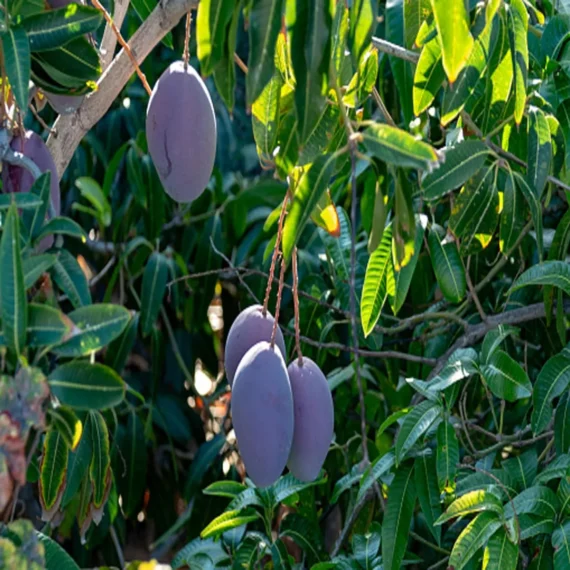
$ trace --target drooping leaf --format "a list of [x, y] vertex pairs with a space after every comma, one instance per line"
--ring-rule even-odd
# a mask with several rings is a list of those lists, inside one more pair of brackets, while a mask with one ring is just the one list
[[434, 100], [445, 79], [445, 74], [442, 63], [441, 54], [441, 45], [438, 37], [435, 37], [424, 45], [415, 70], [413, 89], [413, 106], [415, 115], [419, 115], [428, 109]]
[[60, 249], [57, 253], [57, 257], [52, 267], [50, 268], [50, 272], [55, 282], [65, 295], [66, 294], [73, 305], [76, 308], [91, 304], [91, 296], [86, 277], [77, 260], [67, 249]]
[[483, 570], [490, 570], [494, 568], [505, 570], [516, 570], [518, 562], [519, 549], [518, 545], [513, 543], [504, 529], [499, 529], [490, 539], [484, 551], [483, 564]]
[[570, 294], [570, 265], [562, 261], [546, 261], [542, 263], [531, 267], [522, 274], [515, 282], [512, 287], [513, 292], [523, 287], [533, 285], [548, 285], [558, 287], [567, 294]]
[[224, 101], [230, 113], [233, 111], [235, 100], [235, 95], [236, 75], [234, 57], [236, 50], [238, 28], [240, 20], [241, 8], [241, 0], [234, 4], [233, 16], [226, 30], [226, 35], [222, 57], [216, 66], [213, 71], [213, 76], [215, 85], [218, 92]]
[[438, 426], [437, 435], [436, 464], [439, 489], [442, 492], [449, 492], [455, 488], [455, 480], [457, 472], [457, 465], [459, 462], [459, 445], [454, 428], [449, 421], [444, 421]]
[[450, 242], [442, 244], [436, 230], [431, 230], [428, 237], [428, 242], [432, 263], [437, 280], [443, 295], [448, 301], [456, 303], [460, 302], [465, 296], [467, 287], [466, 282], [465, 270], [456, 245], [454, 242]]
[[377, 2], [370, 0], [356, 0], [350, 5], [349, 16], [348, 43], [349, 50], [352, 57], [354, 66], [358, 67], [361, 57], [370, 44], [370, 40], [376, 26], [377, 10]]
[[147, 336], [151, 331], [159, 314], [165, 292], [168, 275], [168, 265], [167, 261], [163, 255], [157, 252], [153, 252], [149, 258], [144, 271], [143, 276], [141, 299], [140, 321], [142, 336]]
[[200, 534], [201, 538], [215, 537], [231, 529], [256, 520], [259, 518], [259, 514], [252, 509], [247, 509], [243, 510], [232, 510], [224, 512], [209, 523]]
[[512, 62], [512, 67], [514, 71], [514, 83], [515, 105], [514, 117], [517, 125], [521, 123], [525, 108], [527, 93], [526, 94], [529, 62], [529, 52], [527, 35], [528, 25], [528, 14], [525, 6], [522, 0], [513, 0], [509, 6], [509, 10], [506, 11], [507, 17], [507, 24]]
[[570, 450], [570, 394], [567, 392], [560, 400], [556, 408], [555, 417], [554, 434], [556, 450], [558, 454], [568, 453]]
[[86, 477], [92, 457], [92, 437], [91, 432], [92, 426], [92, 422], [89, 415], [86, 415], [79, 443], [75, 451], [69, 451], [68, 458], [68, 465], [66, 485], [62, 500], [61, 507], [66, 507], [76, 496], [80, 488], [82, 482]]
[[478, 372], [478, 356], [476, 351], [470, 347], [466, 349], [458, 349], [451, 354], [447, 362], [441, 371], [430, 382], [430, 390], [436, 392], [444, 390], [459, 381], [469, 376]]
[[52, 219], [45, 223], [34, 240], [38, 242], [47, 236], [57, 234], [66, 235], [77, 238], [84, 242], [87, 240], [87, 235], [80, 225], [69, 218], [63, 217], [57, 217]]
[[546, 185], [548, 174], [549, 176], [552, 160], [552, 145], [550, 131], [546, 116], [542, 110], [533, 106], [529, 108], [527, 125], [528, 127], [527, 182], [539, 200]]
[[423, 434], [427, 431], [442, 412], [441, 405], [427, 400], [414, 407], [409, 414], [406, 415], [399, 432], [395, 444], [396, 459], [399, 464], [408, 452]]
[[552, 535], [552, 545], [554, 549], [554, 570], [561, 570], [570, 566], [570, 521], [566, 521], [555, 529]]
[[48, 305], [30, 303], [28, 309], [28, 325], [27, 329], [28, 339], [28, 345], [33, 347], [50, 346], [56, 345], [67, 339], [71, 334], [73, 327], [73, 322], [65, 315], [60, 311]]
[[482, 374], [492, 393], [499, 398], [512, 402], [524, 398], [529, 398], [532, 394], [532, 385], [524, 369], [513, 359], [506, 353], [502, 351], [496, 351], [491, 357], [488, 363], [482, 369]]
[[54, 540], [48, 536], [40, 532], [36, 531], [37, 538], [43, 546], [45, 553], [45, 570], [80, 570], [80, 568], [69, 554]]
[[[361, 484], [358, 493], [357, 500], [362, 499], [377, 480], [391, 470], [395, 463], [395, 458], [393, 453], [390, 451], [384, 455], [376, 459], [370, 466], [363, 477], [362, 477], [358, 471], [356, 472], [357, 478], [361, 478]], [[348, 482], [351, 482], [354, 474], [351, 472]]]
[[90, 411], [89, 415], [91, 423], [92, 450], [93, 454], [89, 468], [89, 474], [93, 490], [93, 494], [92, 501], [95, 508], [100, 510], [107, 498], [111, 482], [111, 465], [109, 435], [107, 426], [102, 415], [96, 411]]
[[[209, 76], [222, 58], [225, 41], [226, 28], [232, 18], [233, 10], [233, 6], [231, 2], [225, 2], [222, 0], [205, 0], [198, 4], [196, 20], [196, 33], [197, 53], [200, 64], [200, 70], [203, 76]], [[252, 50], [256, 47], [252, 43]], [[252, 74], [256, 71], [252, 69]]]
[[431, 455], [420, 455], [414, 461], [414, 476], [415, 484], [420, 506], [428, 527], [439, 545], [441, 542], [441, 527], [435, 525], [435, 521], [440, 517], [442, 511], [440, 503], [440, 492], [437, 475], [435, 458]]
[[456, 499], [440, 517], [435, 523], [440, 525], [452, 519], [465, 516], [470, 514], [482, 512], [490, 512], [499, 515], [503, 514], [503, 507], [502, 502], [495, 493], [483, 490], [476, 490], [467, 493]]
[[136, 313], [128, 322], [125, 329], [118, 338], [111, 342], [105, 354], [105, 363], [112, 368], [119, 374], [123, 371], [136, 339], [138, 327], [139, 313]]
[[18, 106], [25, 114], [28, 104], [28, 89], [30, 78], [30, 47], [28, 37], [24, 29], [20, 26], [13, 26], [1, 35], [1, 40], [6, 74]]
[[513, 173], [517, 186], [523, 195], [530, 209], [531, 216], [536, 234], [537, 245], [540, 259], [542, 260], [543, 254], [543, 232], [542, 209], [540, 201], [534, 191], [530, 187], [522, 175], [517, 172], [513, 172]]
[[40, 477], [39, 481], [40, 491], [40, 499], [43, 513], [42, 518], [47, 521], [51, 520], [58, 508], [61, 500], [65, 484], [68, 456], [68, 447], [64, 438], [58, 430], [53, 429], [48, 431], [44, 440], [43, 453], [40, 469]]
[[507, 175], [506, 182], [503, 192], [503, 210], [501, 214], [500, 225], [500, 233], [499, 246], [502, 253], [505, 254], [513, 248], [523, 229], [525, 220], [525, 209], [523, 197], [515, 182], [513, 175], [510, 171]]

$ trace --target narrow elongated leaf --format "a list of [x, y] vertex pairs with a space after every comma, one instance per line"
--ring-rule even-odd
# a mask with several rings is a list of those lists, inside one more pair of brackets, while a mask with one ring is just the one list
[[550, 520], [555, 520], [560, 508], [560, 503], [558, 498], [554, 492], [548, 487], [540, 485], [530, 487], [519, 494], [510, 502], [505, 505], [505, 518], [513, 517], [515, 512], [519, 515], [522, 514], [534, 514]]
[[520, 455], [505, 460], [502, 464], [504, 470], [510, 477], [510, 479], [515, 487], [522, 490], [530, 487], [537, 474], [538, 460], [536, 450], [531, 448]]
[[454, 83], [469, 57], [474, 45], [473, 37], [469, 29], [469, 18], [464, 3], [460, 1], [432, 0], [432, 6], [442, 50], [443, 66], [450, 82]]
[[361, 133], [362, 141], [368, 152], [380, 160], [402, 167], [421, 169], [427, 170], [437, 163], [438, 159], [436, 152], [431, 145], [418, 140], [408, 132], [385, 124], [374, 124]]
[[67, 552], [54, 540], [44, 534], [36, 531], [36, 535], [44, 548], [45, 554], [45, 570], [80, 570], [80, 568]]
[[203, 479], [214, 463], [219, 456], [220, 452], [226, 441], [223, 435], [219, 434], [201, 445], [193, 460], [189, 470], [185, 486], [185, 496], [188, 498], [192, 497], [199, 489]]
[[507, 24], [512, 62], [512, 67], [514, 71], [514, 81], [515, 103], [514, 117], [517, 125], [521, 123], [525, 108], [529, 58], [528, 40], [527, 36], [528, 24], [528, 14], [525, 6], [522, 0], [513, 0], [510, 4], [509, 8], [506, 12], [507, 16]]
[[364, 535], [354, 535], [352, 539], [352, 548], [354, 557], [361, 568], [374, 568], [375, 562], [381, 542], [381, 528], [379, 523], [373, 522], [368, 532]]
[[75, 257], [67, 250], [63, 249], [58, 251], [56, 260], [50, 270], [51, 275], [58, 286], [68, 297], [74, 307], [78, 308], [82, 306], [91, 304], [91, 296], [86, 277]]
[[437, 168], [423, 179], [422, 184], [424, 195], [427, 200], [434, 200], [440, 198], [449, 192], [461, 186], [481, 169], [490, 153], [489, 148], [480, 140], [465, 140], [445, 151], [445, 159]]
[[1, 315], [3, 335], [7, 346], [13, 350], [18, 356], [24, 348], [26, 341], [26, 332], [28, 321], [28, 307], [25, 289], [19, 235], [19, 215], [14, 203], [9, 210], [4, 223], [2, 237], [0, 241], [0, 289]]
[[[225, 40], [226, 29], [232, 17], [233, 11], [233, 6], [231, 2], [224, 2], [224, 0], [205, 0], [198, 4], [196, 23], [197, 54], [200, 62], [200, 68], [202, 75], [206, 76], [210, 75], [223, 56], [223, 51]], [[256, 24], [251, 18], [250, 23]]]
[[461, 533], [454, 544], [449, 560], [449, 565], [456, 570], [460, 570], [467, 564], [480, 548], [482, 548], [501, 525], [501, 521], [494, 512], [483, 512], [470, 522]]
[[141, 331], [144, 337], [150, 333], [159, 314], [165, 292], [168, 275], [168, 264], [163, 255], [157, 252], [153, 252], [149, 258], [143, 274], [140, 317]]
[[30, 47], [28, 37], [24, 29], [19, 26], [13, 26], [1, 35], [1, 40], [4, 60], [5, 70], [17, 103], [20, 109], [25, 113], [28, 105], [28, 89], [30, 78]]
[[[250, 47], [248, 63], [248, 74], [246, 80], [247, 99], [249, 104], [253, 104], [259, 97], [271, 79], [274, 75], [274, 58], [276, 42], [281, 26], [283, 7], [283, 0], [254, 0], [250, 9], [249, 24], [249, 43]], [[218, 2], [226, 4], [223, 0]]]
[[93, 453], [89, 469], [89, 473], [93, 491], [92, 501], [95, 508], [100, 509], [106, 500], [109, 490], [111, 482], [111, 465], [109, 435], [107, 426], [101, 414], [96, 411], [90, 411], [89, 415], [91, 423], [92, 451]]
[[436, 462], [433, 455], [421, 455], [414, 460], [414, 480], [420, 506], [428, 527], [439, 545], [441, 542], [441, 527], [435, 525], [435, 521], [441, 516], [440, 492], [436, 470]]
[[558, 454], [568, 453], [570, 450], [570, 394], [567, 392], [560, 400], [556, 408], [554, 432], [556, 450]]
[[469, 376], [478, 372], [478, 356], [476, 351], [471, 348], [465, 349], [458, 349], [452, 353], [444, 367], [438, 375], [430, 381], [430, 390], [437, 392], [445, 389], [457, 382]]
[[542, 209], [541, 204], [535, 193], [530, 187], [524, 178], [517, 172], [513, 173], [517, 186], [523, 195], [530, 209], [533, 223], [536, 234], [536, 237], [540, 260], [542, 260], [543, 254], [543, 232]]
[[247, 488], [245, 485], [235, 481], [226, 480], [222, 481], [216, 481], [201, 491], [206, 495], [218, 496], [234, 498]]
[[86, 410], [99, 409], [104, 409], [115, 406], [123, 400], [125, 395], [125, 384], [113, 370], [101, 364], [90, 364], [84, 361], [74, 361], [60, 366], [53, 371], [48, 378], [48, 382], [53, 395], [57, 397], [61, 402], [73, 408]]
[[48, 415], [50, 419], [50, 425], [54, 427], [61, 435], [70, 451], [75, 451], [80, 441], [83, 430], [83, 425], [71, 408], [64, 406], [60, 406], [48, 410]]
[[136, 340], [139, 318], [139, 313], [137, 313], [129, 320], [125, 329], [118, 338], [111, 342], [105, 354], [105, 363], [121, 375]]
[[408, 536], [416, 500], [416, 492], [413, 479], [413, 469], [411, 465], [402, 465], [398, 470], [390, 487], [382, 529], [382, 553], [384, 570], [396, 570], [400, 568], [405, 552], [408, 541]]
[[66, 8], [50, 10], [24, 18], [21, 24], [27, 33], [32, 51], [37, 52], [54, 49], [77, 37], [90, 33], [95, 32], [104, 19], [100, 11], [94, 8], [77, 4], [69, 4]]
[[255, 100], [252, 106], [252, 120], [253, 134], [261, 161], [271, 162], [277, 142], [277, 132], [279, 117], [281, 90], [283, 83], [280, 71], [275, 71], [273, 75], [267, 83], [261, 93]]
[[60, 311], [48, 305], [43, 305], [31, 303], [29, 306], [27, 334], [29, 346], [36, 347], [57, 345], [67, 339], [70, 335], [74, 326], [72, 321]]
[[518, 333], [518, 329], [507, 325], [499, 325], [496, 329], [490, 330], [485, 336], [480, 355], [482, 364], [488, 364], [491, 357], [501, 345], [502, 342], [510, 335], [514, 335]]
[[395, 444], [396, 460], [399, 463], [418, 440], [430, 427], [443, 411], [441, 405], [430, 401], [424, 401], [415, 407], [410, 413], [406, 415], [399, 432]]
[[63, 437], [58, 430], [51, 430], [48, 431], [44, 440], [43, 453], [40, 469], [40, 477], [39, 481], [40, 491], [40, 499], [43, 512], [42, 519], [48, 521], [53, 517], [60, 504], [65, 484], [68, 458], [68, 447]]
[[561, 570], [570, 567], [570, 521], [566, 521], [564, 524], [560, 524], [554, 531], [552, 538], [552, 545], [554, 549], [554, 570]]
[[8, 210], [11, 206], [14, 203], [18, 209], [27, 210], [33, 210], [41, 206], [41, 200], [35, 195], [29, 193], [23, 194], [15, 194], [0, 194], [0, 210]]
[[[152, 0], [131, 0], [131, 4], [141, 21], [145, 21], [151, 13], [156, 7], [156, 3]], [[173, 48], [173, 42], [172, 33], [168, 32], [162, 39], [162, 43], [168, 48], [172, 50]]]
[[502, 502], [495, 493], [483, 490], [476, 490], [467, 493], [454, 501], [435, 523], [440, 525], [452, 519], [465, 516], [471, 514], [485, 511], [495, 513], [499, 515], [503, 515], [503, 506]]
[[518, 562], [519, 547], [511, 541], [504, 529], [499, 529], [490, 539], [485, 549], [483, 561], [483, 570], [490, 570], [494, 569], [507, 570], [516, 570]]
[[[519, 524], [519, 533], [521, 540], [526, 540], [535, 536], [543, 534], [547, 534], [551, 536], [554, 529], [554, 523], [551, 521], [535, 515], [522, 514], [518, 516]], [[516, 522], [514, 518], [508, 522], [508, 526], [513, 525], [513, 530], [508, 532], [513, 536], [516, 536], [516, 532], [515, 528]]]
[[380, 316], [382, 308], [388, 295], [387, 276], [391, 266], [392, 240], [392, 225], [384, 230], [382, 239], [380, 244], [370, 257], [367, 265], [360, 305], [360, 314], [364, 335], [367, 336], [372, 332]]
[[416, 45], [416, 39], [422, 26], [427, 20], [427, 18], [432, 18], [431, 0], [410, 0], [404, 3], [405, 42], [404, 47], [410, 49], [421, 46]]
[[63, 508], [68, 505], [76, 496], [80, 488], [82, 482], [86, 477], [92, 457], [92, 436], [91, 434], [92, 424], [89, 413], [87, 414], [84, 421], [81, 436], [79, 442], [75, 451], [69, 451], [68, 458], [68, 465], [66, 485], [61, 504]]
[[231, 529], [256, 520], [259, 518], [259, 514], [252, 509], [247, 509], [243, 511], [239, 510], [232, 510], [224, 512], [209, 523], [199, 535], [203, 538], [218, 536]]
[[390, 450], [389, 452], [375, 460], [365, 474], [361, 479], [361, 485], [358, 493], [357, 500], [359, 500], [363, 498], [371, 487], [384, 475], [391, 470], [395, 463], [395, 458], [393, 453]]
[[527, 181], [529, 185], [534, 192], [539, 200], [546, 185], [547, 178], [550, 173], [552, 158], [552, 145], [550, 131], [546, 116], [542, 110], [534, 106], [529, 108], [527, 126], [528, 126], [527, 177]]
[[241, 7], [241, 1], [234, 3], [233, 16], [227, 29], [222, 58], [214, 69], [213, 74], [214, 82], [217, 90], [224, 101], [230, 113], [233, 111], [235, 100], [236, 73], [235, 69], [234, 54], [236, 50], [238, 26], [240, 21]]
[[568, 473], [569, 475], [570, 461], [570, 456], [566, 454], [560, 454], [550, 464], [535, 477], [533, 484], [545, 484], [555, 479], [560, 479], [565, 478]]
[[546, 261], [541, 264], [533, 266], [522, 274], [514, 283], [512, 289], [514, 291], [523, 287], [531, 285], [546, 285], [558, 287], [563, 290], [566, 294], [570, 294], [570, 265], [562, 261]]
[[453, 242], [442, 244], [436, 231], [433, 230], [429, 232], [428, 241], [429, 249], [434, 270], [438, 283], [443, 295], [449, 302], [458, 303], [465, 297], [467, 285], [464, 266], [460, 258], [456, 244]]
[[[432, 103], [443, 83], [445, 79], [445, 74], [442, 63], [441, 52], [441, 45], [438, 37], [435, 37], [425, 44], [420, 55], [415, 71], [413, 90], [413, 106], [415, 115], [419, 115], [425, 111]], [[408, 1], [405, 6], [410, 4]]]
[[350, 5], [349, 18], [348, 41], [348, 47], [353, 60], [354, 67], [358, 67], [361, 57], [370, 44], [370, 40], [376, 26], [377, 8], [377, 2], [370, 0], [356, 0]]
[[54, 353], [60, 356], [73, 357], [85, 355], [102, 348], [118, 337], [126, 327], [131, 317], [130, 311], [120, 305], [106, 304], [96, 304], [77, 309], [69, 314], [68, 316], [78, 329], [69, 340], [53, 349]]
[[533, 394], [533, 410], [531, 418], [531, 424], [534, 435], [540, 433], [546, 429], [552, 417], [552, 401], [557, 397], [564, 393], [570, 382], [570, 357], [564, 350], [563, 352], [550, 358], [545, 364], [539, 373], [534, 385]]
[[[333, 104], [327, 104], [323, 110], [318, 120], [299, 153], [298, 165], [303, 166], [313, 162], [324, 153], [331, 143], [331, 138], [337, 129], [343, 129], [339, 120], [339, 109], [337, 105]], [[331, 93], [331, 99], [335, 99]]]
[[503, 191], [503, 210], [501, 214], [500, 225], [500, 237], [499, 244], [501, 252], [505, 254], [511, 251], [520, 235], [525, 223], [525, 207], [523, 197], [515, 182], [513, 175], [510, 171], [507, 175], [505, 187]]
[[532, 394], [532, 385], [526, 373], [522, 367], [506, 353], [502, 351], [497, 351], [491, 357], [489, 363], [482, 368], [482, 374], [492, 393], [499, 398], [512, 402], [524, 398], [529, 398]]
[[[285, 519], [280, 527], [280, 537], [286, 536], [295, 541], [304, 551], [308, 558], [308, 561], [316, 563], [322, 559], [322, 547], [320, 534], [313, 523], [306, 518], [291, 512]], [[373, 547], [373, 538], [370, 537], [366, 544], [362, 544], [361, 548], [368, 545], [368, 553]]]
[[333, 171], [335, 160], [332, 155], [323, 155], [318, 158], [302, 176], [295, 191], [292, 204], [286, 219], [283, 231], [283, 253], [285, 261], [289, 260], [294, 248], [322, 195], [326, 190]]
[[77, 238], [84, 242], [86, 241], [87, 235], [85, 231], [77, 222], [65, 217], [57, 217], [48, 221], [41, 229], [35, 239], [37, 242], [49, 235], [58, 234], [66, 235]]
[[27, 291], [29, 289], [35, 284], [42, 274], [52, 267], [56, 260], [56, 256], [51, 254], [42, 254], [38, 255], [32, 256], [23, 260], [24, 286]]
[[41, 204], [33, 210], [24, 210], [22, 220], [30, 236], [34, 239], [39, 233], [42, 227], [48, 210], [50, 197], [51, 171], [46, 171], [39, 178], [35, 180], [29, 194], [36, 196], [41, 200]]
[[545, 536], [538, 544], [536, 553], [529, 567], [529, 570], [553, 570], [553, 550], [551, 542], [551, 536]]
[[437, 432], [437, 441], [436, 460], [438, 484], [440, 492], [449, 492], [455, 488], [455, 480], [457, 472], [457, 465], [459, 461], [459, 446], [455, 430], [449, 421], [443, 421], [439, 426]]

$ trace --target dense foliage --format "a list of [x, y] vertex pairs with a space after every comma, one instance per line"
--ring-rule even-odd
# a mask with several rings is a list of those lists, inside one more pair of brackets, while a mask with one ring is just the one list
[[[135, 560], [166, 560], [175, 568], [437, 569], [570, 569], [570, 348], [568, 344], [570, 212], [570, 6], [553, 0], [199, 0], [117, 0], [103, 3], [131, 45], [150, 86], [183, 54], [187, 30], [183, 15], [198, 4], [190, 29], [190, 63], [205, 78], [217, 118], [215, 170], [204, 192], [190, 204], [177, 204], [164, 190], [148, 150], [145, 124], [148, 95], [123, 49], [114, 56], [116, 41], [101, 12], [103, 6], [39, 0], [6, 0], [0, 9], [2, 78], [0, 148], [3, 176], [0, 210], [0, 511], [0, 567], [21, 569], [120, 566]], [[335, 404], [334, 438], [319, 478], [306, 484], [285, 473], [269, 488], [257, 489], [247, 477], [232, 426], [229, 388], [223, 365], [227, 332], [241, 309], [264, 300], [268, 278], [272, 286], [269, 305], [283, 329], [289, 363], [296, 358], [294, 300], [300, 301], [300, 350], [325, 372]], [[44, 135], [54, 167], [23, 159], [9, 143], [26, 128]], [[29, 167], [36, 180], [29, 192], [14, 192], [12, 171]], [[290, 267], [298, 247], [298, 294]], [[183, 135], [190, 155], [204, 145]], [[283, 260], [270, 276], [276, 243]], [[287, 209], [282, 232], [278, 231], [281, 208]], [[280, 269], [285, 281], [278, 297]]]

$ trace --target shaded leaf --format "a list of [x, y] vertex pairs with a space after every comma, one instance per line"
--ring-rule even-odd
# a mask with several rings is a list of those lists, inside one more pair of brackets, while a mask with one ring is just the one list
[[424, 401], [416, 406], [406, 415], [396, 439], [395, 446], [396, 459], [398, 463], [402, 461], [406, 454], [429, 428], [440, 415], [442, 411], [441, 405], [428, 401]]

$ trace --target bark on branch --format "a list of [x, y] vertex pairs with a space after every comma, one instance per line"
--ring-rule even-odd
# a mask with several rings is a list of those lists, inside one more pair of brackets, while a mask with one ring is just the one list
[[[88, 95], [78, 110], [69, 115], [60, 115], [53, 125], [58, 136], [50, 135], [47, 143], [56, 165], [59, 177], [61, 178], [81, 140], [94, 125], [103, 117], [134, 72], [134, 66], [123, 48], [103, 73], [97, 84], [97, 90]], [[161, 40], [180, 20], [187, 12], [197, 6], [199, 0], [161, 0], [149, 17], [145, 20], [129, 42], [131, 51], [140, 65], [151, 51]]]

